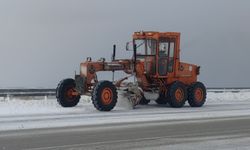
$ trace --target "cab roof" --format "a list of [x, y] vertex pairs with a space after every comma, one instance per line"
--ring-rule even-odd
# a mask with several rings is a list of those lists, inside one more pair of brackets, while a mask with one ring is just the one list
[[134, 32], [133, 37], [133, 39], [140, 39], [151, 38], [158, 39], [162, 37], [171, 38], [179, 38], [180, 36], [180, 32], [165, 32], [149, 31], [137, 31], [139, 32]]

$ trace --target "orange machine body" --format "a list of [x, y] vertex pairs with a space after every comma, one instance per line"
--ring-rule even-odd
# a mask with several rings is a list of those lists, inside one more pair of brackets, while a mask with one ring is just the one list
[[[115, 59], [116, 46], [113, 47], [113, 53], [111, 61], [106, 61], [104, 57], [94, 62], [89, 56], [88, 59], [80, 64], [80, 74], [75, 75], [75, 79], [69, 78], [61, 80], [58, 85], [56, 91], [57, 102], [64, 107], [73, 107], [77, 105], [82, 95], [89, 95], [95, 108], [100, 111], [111, 111], [115, 106], [118, 99], [127, 99], [133, 108], [138, 104], [145, 105], [149, 104], [152, 99], [158, 104], [163, 105], [168, 104], [172, 107], [177, 108], [183, 107], [187, 100], [191, 107], [202, 107], [206, 100], [206, 86], [201, 82], [197, 81], [197, 76], [199, 75], [200, 67], [194, 64], [185, 63], [180, 61], [180, 33], [176, 32], [142, 32], [134, 32], [132, 42], [128, 42], [126, 46], [126, 50], [133, 50], [133, 56], [128, 59]], [[97, 74], [100, 71], [108, 71], [112, 73], [112, 81], [106, 80], [98, 81]], [[114, 79], [114, 75], [115, 71], [124, 71], [127, 75], [116, 81]], [[131, 77], [135, 80], [126, 80]]]
[[[176, 32], [152, 32], [150, 31], [146, 32], [135, 32], [133, 35], [133, 45], [136, 45], [136, 52], [132, 59], [125, 59], [113, 60], [110, 62], [106, 62], [104, 58], [98, 61], [92, 61], [90, 57], [86, 61], [81, 63], [80, 67], [81, 69], [80, 76], [86, 78], [85, 86], [86, 92], [90, 91], [93, 86], [97, 81], [96, 72], [101, 71], [113, 71], [122, 70], [129, 74], [135, 74], [140, 87], [145, 91], [151, 90], [153, 88], [157, 88], [160, 90], [166, 90], [168, 85], [176, 81], [179, 81], [187, 85], [189, 85], [197, 81], [197, 76], [199, 73], [199, 66], [192, 64], [185, 63], [180, 61], [180, 33]], [[123, 81], [123, 79], [120, 80]]]

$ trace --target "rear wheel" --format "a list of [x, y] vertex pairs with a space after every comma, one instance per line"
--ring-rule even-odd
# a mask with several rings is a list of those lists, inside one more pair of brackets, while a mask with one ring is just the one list
[[166, 96], [162, 93], [160, 93], [159, 96], [155, 101], [157, 104], [163, 105], [167, 104], [167, 100]]
[[186, 88], [184, 84], [180, 82], [175, 82], [169, 87], [168, 94], [169, 105], [172, 107], [178, 108], [183, 107], [186, 101], [187, 97], [187, 92]]
[[117, 102], [117, 93], [116, 88], [112, 82], [108, 81], [99, 81], [95, 86], [92, 93], [92, 102], [94, 106], [97, 110], [104, 111], [108, 111], [112, 110], [115, 106]]
[[75, 80], [73, 79], [65, 79], [61, 81], [58, 85], [58, 86], [56, 90], [56, 94], [57, 100], [60, 105], [64, 107], [73, 107], [77, 105], [80, 99], [80, 95], [77, 95], [76, 92], [75, 86], [76, 88]]
[[199, 107], [203, 106], [206, 100], [206, 88], [203, 83], [199, 82], [193, 82], [195, 83], [191, 84], [188, 90], [189, 91], [188, 98], [188, 102], [191, 107]]

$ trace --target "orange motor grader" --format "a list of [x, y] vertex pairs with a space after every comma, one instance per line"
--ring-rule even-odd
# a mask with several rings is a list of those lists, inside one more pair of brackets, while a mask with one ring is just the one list
[[[61, 81], [58, 85], [56, 92], [57, 100], [62, 107], [72, 107], [77, 105], [80, 99], [81, 95], [87, 95], [91, 96], [92, 102], [95, 108], [101, 111], [110, 111], [115, 107], [118, 97], [122, 96], [129, 100], [132, 104], [134, 106], [138, 104], [148, 104], [153, 99], [158, 104], [168, 104], [172, 107], [178, 108], [183, 106], [187, 100], [191, 107], [202, 107], [206, 100], [206, 89], [203, 83], [196, 81], [200, 71], [200, 67], [196, 65], [185, 63], [180, 61], [180, 33], [176, 32], [144, 32], [142, 31], [133, 33], [133, 41], [127, 43], [126, 50], [133, 50], [133, 57], [130, 59], [115, 59], [116, 47], [114, 44], [112, 59], [109, 63], [103, 58], [97, 61], [93, 61], [89, 56], [86, 61], [85, 61], [80, 64], [80, 73], [75, 75], [75, 79], [68, 78]], [[116, 71], [123, 71], [129, 75], [116, 81], [110, 81], [106, 80], [98, 81], [97, 74], [98, 71], [109, 71], [114, 73]], [[132, 82], [128, 82], [127, 78], [133, 78]]]

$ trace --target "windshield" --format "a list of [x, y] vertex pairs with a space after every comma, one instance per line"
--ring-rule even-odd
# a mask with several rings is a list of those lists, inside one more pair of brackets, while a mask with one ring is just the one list
[[152, 39], [138, 39], [134, 41], [137, 47], [137, 55], [155, 55], [156, 53], [156, 40]]

